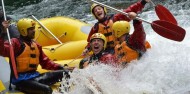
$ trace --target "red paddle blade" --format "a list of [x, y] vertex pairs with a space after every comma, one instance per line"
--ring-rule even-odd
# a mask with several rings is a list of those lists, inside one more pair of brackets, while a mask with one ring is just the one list
[[160, 20], [156, 20], [158, 21], [153, 21], [151, 25], [154, 31], [160, 35], [166, 38], [177, 41], [182, 41], [184, 39], [186, 32], [184, 29], [172, 23], [166, 21]]
[[17, 80], [18, 76], [17, 72], [15, 59], [14, 55], [14, 51], [12, 45], [10, 45], [10, 55], [11, 61], [12, 65], [11, 63], [13, 69], [14, 75]]
[[176, 25], [177, 25], [177, 21], [176, 20], [169, 10], [161, 5], [158, 4], [155, 8], [156, 13], [159, 19], [162, 20], [168, 21]]

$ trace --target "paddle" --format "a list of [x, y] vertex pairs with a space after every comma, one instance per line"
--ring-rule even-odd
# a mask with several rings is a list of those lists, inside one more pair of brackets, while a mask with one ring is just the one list
[[76, 60], [80, 57], [84, 55], [81, 54], [80, 55], [76, 57], [71, 61], [66, 65], [68, 65]]
[[[158, 34], [166, 38], [177, 41], [182, 41], [184, 39], [186, 32], [184, 29], [172, 23], [162, 20], [157, 20], [152, 22], [152, 23], [145, 20], [141, 18], [137, 17], [135, 18], [138, 20], [140, 20], [147, 23], [151, 25], [152, 29]], [[93, 0], [91, 0], [91, 1], [100, 5], [116, 11], [121, 13], [127, 16], [128, 16], [128, 13], [126, 13], [122, 11], [117, 9], [101, 3]]]
[[42, 24], [35, 16], [31, 15], [33, 19], [34, 18], [46, 31], [50, 34], [61, 44], [63, 44], [55, 35]]
[[176, 20], [169, 10], [163, 6], [159, 4], [155, 5], [155, 3], [151, 0], [151, 2], [155, 8], [156, 13], [159, 19], [161, 20], [168, 21], [176, 25], [178, 24]]
[[[14, 49], [12, 45], [9, 32], [8, 28], [6, 28], [7, 35], [8, 37], [9, 45], [10, 53], [10, 57], [12, 69], [14, 73], [15, 78], [17, 79], [18, 77], [16, 66], [15, 58], [14, 53]], [[4, 6], [4, 0], [0, 0], [2, 1], [2, 5], [4, 17], [5, 22], [7, 20], [6, 15], [5, 9]]]
[[102, 90], [98, 85], [93, 79], [94, 78], [86, 78], [85, 81], [86, 79], [85, 84], [85, 86], [94, 94], [103, 94], [103, 91]]

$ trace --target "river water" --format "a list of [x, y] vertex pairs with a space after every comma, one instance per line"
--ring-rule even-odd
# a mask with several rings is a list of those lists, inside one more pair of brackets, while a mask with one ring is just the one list
[[[71, 79], [75, 84], [75, 86], [69, 94], [88, 94], [88, 92], [85, 88], [84, 83], [86, 82], [85, 78], [92, 77], [105, 94], [189, 94], [190, 88], [190, 53], [190, 39], [189, 41], [190, 34], [189, 29], [190, 31], [190, 9], [190, 5], [189, 0], [162, 0], [162, 3], [158, 1], [154, 3], [160, 3], [171, 11], [174, 15], [178, 22], [178, 25], [186, 30], [186, 36], [182, 42], [178, 42], [167, 39], [162, 37], [153, 31], [153, 30], [149, 24], [143, 23], [147, 36], [147, 40], [151, 43], [152, 48], [147, 51], [145, 55], [138, 61], [134, 61], [128, 65], [128, 67], [123, 69], [115, 68], [109, 66], [101, 65], [89, 66], [88, 68], [81, 70], [75, 69], [73, 73], [71, 73], [72, 79]], [[44, 0], [36, 4], [29, 5], [15, 9], [8, 10], [9, 15], [16, 20], [23, 17], [28, 17], [32, 14], [36, 16], [40, 19], [41, 18], [60, 15], [65, 16], [73, 17], [79, 19], [88, 23], [92, 24], [97, 21], [95, 21], [89, 10], [90, 5], [89, 0]], [[155, 13], [154, 8], [151, 4], [147, 4], [147, 6], [139, 16], [144, 19], [151, 22], [158, 19]], [[112, 6], [121, 9], [130, 2], [135, 2], [132, 0], [125, 1], [123, 0], [98, 0]], [[115, 12], [109, 10], [111, 13]]]

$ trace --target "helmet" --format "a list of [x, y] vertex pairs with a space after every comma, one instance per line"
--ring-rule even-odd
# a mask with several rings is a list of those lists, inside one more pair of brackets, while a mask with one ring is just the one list
[[102, 39], [104, 42], [104, 50], [106, 48], [107, 42], [106, 38], [103, 34], [99, 33], [94, 33], [90, 38], [90, 42], [94, 39]]
[[[94, 2], [91, 6], [91, 12], [95, 18], [96, 16], [94, 14], [93, 10], [96, 6], [100, 6], [101, 5], [99, 5], [95, 3]], [[107, 11], [106, 7], [103, 7], [101, 6], [103, 8], [106, 16], [107, 13]]]
[[31, 27], [35, 27], [35, 23], [36, 24], [34, 20], [27, 18], [22, 18], [24, 19], [20, 19], [17, 24], [18, 29], [21, 35], [23, 36], [27, 36], [27, 29]]
[[116, 37], [118, 38], [127, 33], [129, 33], [130, 29], [130, 25], [129, 22], [125, 21], [118, 21], [114, 23], [112, 27], [113, 30]]

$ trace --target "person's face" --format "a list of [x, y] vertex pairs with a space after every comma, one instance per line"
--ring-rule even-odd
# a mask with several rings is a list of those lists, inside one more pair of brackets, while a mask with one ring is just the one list
[[96, 6], [93, 10], [94, 14], [98, 20], [100, 20], [104, 18], [105, 14], [104, 9], [100, 6]]
[[91, 47], [94, 54], [98, 54], [100, 52], [104, 49], [104, 43], [102, 39], [93, 39], [91, 42]]
[[27, 29], [27, 37], [31, 39], [34, 39], [35, 35], [35, 27], [31, 27]]

